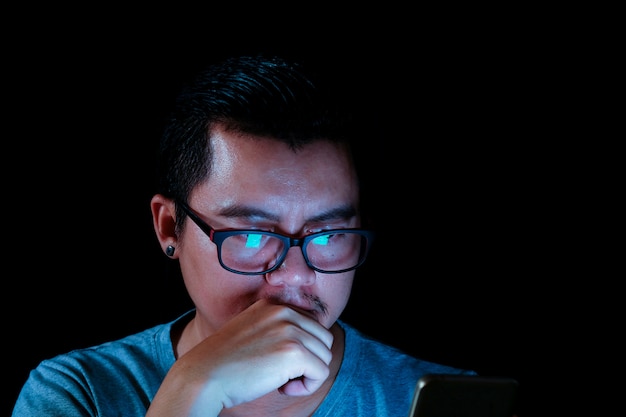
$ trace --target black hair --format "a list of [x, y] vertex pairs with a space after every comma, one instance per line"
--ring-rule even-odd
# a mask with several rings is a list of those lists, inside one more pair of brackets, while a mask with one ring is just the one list
[[[210, 135], [213, 125], [219, 124], [229, 130], [271, 138], [285, 143], [295, 150], [312, 141], [325, 140], [344, 144], [352, 149], [358, 145], [361, 154], [371, 137], [363, 133], [368, 131], [356, 122], [354, 110], [349, 96], [341, 86], [320, 73], [319, 69], [305, 68], [302, 63], [274, 56], [257, 55], [232, 57], [206, 67], [189, 83], [185, 85], [175, 101], [173, 110], [165, 126], [160, 144], [157, 168], [157, 192], [176, 201], [186, 202], [192, 190], [210, 174], [212, 161]], [[177, 219], [183, 219], [186, 214], [177, 208]]]

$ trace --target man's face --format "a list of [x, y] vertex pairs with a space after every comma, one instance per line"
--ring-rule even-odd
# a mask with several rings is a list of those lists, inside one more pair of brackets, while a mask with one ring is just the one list
[[[355, 172], [346, 151], [342, 148], [325, 141], [318, 141], [295, 152], [282, 143], [273, 140], [240, 136], [236, 133], [217, 130], [213, 132], [214, 157], [210, 179], [194, 189], [187, 203], [208, 224], [216, 230], [231, 229], [252, 229], [275, 232], [297, 238], [323, 230], [360, 227], [360, 219], [354, 214], [347, 218], [336, 213], [347, 213], [349, 207], [355, 214], [358, 201], [358, 186]], [[199, 227], [189, 220], [179, 241], [179, 260], [187, 289], [197, 309], [197, 318], [204, 323], [208, 334], [221, 327], [224, 323], [259, 299], [266, 298], [310, 312], [323, 325], [329, 329], [347, 305], [355, 270], [345, 273], [329, 274], [318, 273], [307, 266], [300, 247], [292, 247], [280, 268], [268, 274], [246, 276], [227, 271], [218, 262], [217, 247]]]

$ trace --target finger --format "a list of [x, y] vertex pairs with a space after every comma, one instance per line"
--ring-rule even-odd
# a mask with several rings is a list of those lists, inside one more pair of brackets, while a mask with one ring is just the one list
[[296, 320], [293, 321], [305, 331], [315, 336], [330, 349], [332, 345], [334, 338], [332, 333], [318, 322], [311, 314], [296, 307], [290, 306], [286, 306], [290, 310], [294, 312], [298, 315]]

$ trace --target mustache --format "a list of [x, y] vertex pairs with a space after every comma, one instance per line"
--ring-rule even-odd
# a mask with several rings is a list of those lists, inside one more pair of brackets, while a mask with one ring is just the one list
[[316, 306], [319, 311], [324, 315], [326, 315], [328, 311], [328, 307], [327, 304], [323, 302], [320, 298], [311, 294], [304, 294], [305, 298], [309, 300], [312, 304]]
[[316, 315], [328, 315], [328, 305], [315, 295], [306, 293], [301, 294], [298, 298], [301, 300], [303, 299], [308, 301], [309, 306], [305, 307], [302, 307], [301, 303], [293, 303], [294, 297], [288, 294], [282, 293], [278, 294], [274, 294], [268, 297], [270, 301], [277, 304], [294, 306], [298, 309], [307, 311]]

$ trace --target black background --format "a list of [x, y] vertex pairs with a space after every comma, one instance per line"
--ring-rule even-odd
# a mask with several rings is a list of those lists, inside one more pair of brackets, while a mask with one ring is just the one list
[[309, 60], [352, 81], [361, 93], [374, 98], [381, 134], [389, 137], [375, 171], [381, 185], [377, 208], [383, 227], [372, 257], [359, 273], [345, 318], [366, 332], [418, 356], [490, 375], [509, 376], [520, 380], [520, 417], [533, 414], [545, 397], [539, 375], [539, 360], [556, 354], [545, 305], [550, 296], [546, 283], [551, 279], [553, 231], [543, 227], [551, 212], [555, 178], [546, 175], [551, 146], [534, 135], [551, 99], [549, 91], [538, 98], [540, 87], [551, 77], [545, 44], [539, 50], [528, 24], [504, 14], [500, 20], [466, 20], [464, 11], [420, 11], [415, 19], [402, 18], [403, 11], [357, 19], [354, 15], [310, 14], [306, 23], [299, 14], [268, 20], [219, 11], [159, 11], [98, 10], [69, 21], [52, 19], [44, 25], [21, 26], [12, 36], [5, 58], [5, 84], [11, 104], [6, 117], [4, 213], [6, 232], [4, 274], [8, 370], [7, 412], [29, 372], [39, 361], [62, 352], [114, 339], [178, 317], [190, 305], [170, 261], [162, 254], [153, 233], [148, 203], [152, 192], [153, 152], [164, 118], [178, 88], [201, 66], [235, 53], [279, 53]]

